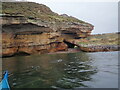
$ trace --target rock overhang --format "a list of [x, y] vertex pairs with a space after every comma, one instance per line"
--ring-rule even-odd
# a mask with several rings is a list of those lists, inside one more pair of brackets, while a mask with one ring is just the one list
[[[25, 53], [30, 54], [37, 53], [50, 52], [54, 52], [63, 50], [67, 50], [68, 46], [63, 41], [69, 37], [70, 37], [74, 39], [77, 38], [82, 38], [86, 37], [90, 34], [94, 27], [94, 26], [88, 23], [82, 21], [70, 16], [61, 16], [51, 11], [47, 6], [40, 4], [40, 6], [39, 8], [39, 4], [33, 3], [13, 3], [5, 2], [7, 3], [3, 3], [3, 14], [0, 19], [3, 22], [1, 23], [0, 24], [2, 25], [2, 29], [3, 39], [2, 38], [3, 46], [3, 53], [1, 53], [5, 56], [13, 55], [16, 53], [22, 52]], [[20, 9], [25, 11], [23, 13], [23, 11], [19, 13], [19, 10], [14, 10], [13, 7], [15, 8], [15, 7], [19, 8], [19, 6], [22, 6], [26, 9]], [[34, 4], [34, 7], [30, 8], [31, 10], [35, 10], [35, 12], [27, 9], [30, 5], [32, 5]], [[47, 12], [45, 12], [43, 8], [46, 8], [44, 9], [49, 11]], [[38, 8], [41, 10], [39, 13], [37, 8]], [[65, 38], [64, 39], [64, 34], [67, 37]], [[36, 16], [33, 15], [34, 12]], [[43, 7], [42, 10], [40, 7]], [[27, 11], [28, 13], [28, 14], [26, 13]]]

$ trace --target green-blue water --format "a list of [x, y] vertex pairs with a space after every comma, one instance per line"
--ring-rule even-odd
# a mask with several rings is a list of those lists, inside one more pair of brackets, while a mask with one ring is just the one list
[[58, 89], [65, 88], [81, 88], [85, 87], [92, 88], [118, 88], [118, 51], [114, 51], [116, 52], [103, 52], [87, 53], [83, 52], [75, 53], [53, 54], [36, 55], [26, 56], [18, 56], [7, 58], [3, 58], [3, 71], [5, 70], [9, 70], [9, 82], [11, 87], [14, 88], [60, 88]]

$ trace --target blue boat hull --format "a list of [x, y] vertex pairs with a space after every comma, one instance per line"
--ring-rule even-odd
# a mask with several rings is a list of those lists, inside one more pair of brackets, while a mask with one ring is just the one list
[[10, 88], [8, 82], [8, 72], [6, 71], [3, 79], [0, 83], [0, 90], [5, 89], [10, 90]]

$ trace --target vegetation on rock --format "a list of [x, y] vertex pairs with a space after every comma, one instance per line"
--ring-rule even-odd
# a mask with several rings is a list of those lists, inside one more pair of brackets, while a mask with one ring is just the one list
[[114, 33], [110, 33], [106, 34], [98, 34], [89, 36], [86, 38], [81, 42], [79, 42], [79, 45], [84, 46], [91, 46], [104, 45], [119, 45], [120, 43], [120, 42], [119, 38], [120, 34]]
[[39, 18], [39, 19], [51, 22], [51, 21], [60, 22], [74, 22], [85, 23], [84, 21], [76, 19], [76, 18], [69, 16], [65, 17], [61, 15], [57, 15], [59, 14], [53, 12], [52, 10], [51, 12], [51, 9], [45, 5], [31, 2], [3, 2], [2, 5], [3, 10], [2, 12], [3, 14], [18, 15], [24, 15], [26, 17], [31, 19], [32, 18]]

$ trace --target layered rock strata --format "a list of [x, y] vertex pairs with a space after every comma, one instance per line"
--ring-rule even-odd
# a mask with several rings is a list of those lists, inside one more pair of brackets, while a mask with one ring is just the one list
[[[10, 56], [18, 54], [29, 54], [27, 55], [34, 54], [39, 54], [53, 52], [60, 51], [64, 51], [68, 49], [68, 46], [64, 41], [68, 39], [69, 38], [73, 39], [80, 38], [84, 38], [90, 35], [90, 34], [93, 29], [93, 25], [90, 24], [79, 20], [73, 17], [69, 16], [67, 16], [59, 15], [51, 11], [47, 6], [40, 4], [29, 2], [20, 3], [10, 2], [4, 2], [3, 5], [3, 12], [1, 15], [2, 18], [0, 20], [2, 23], [0, 23], [0, 24], [2, 27], [2, 52], [1, 54], [4, 58], [4, 56]], [[33, 5], [33, 7], [28, 9], [29, 5]], [[21, 12], [19, 13], [18, 14], [20, 8], [21, 9]], [[29, 16], [26, 12], [30, 13]], [[18, 10], [12, 10], [16, 8]], [[25, 7], [22, 10], [21, 8]], [[43, 10], [47, 10], [47, 12], [45, 11]]]

